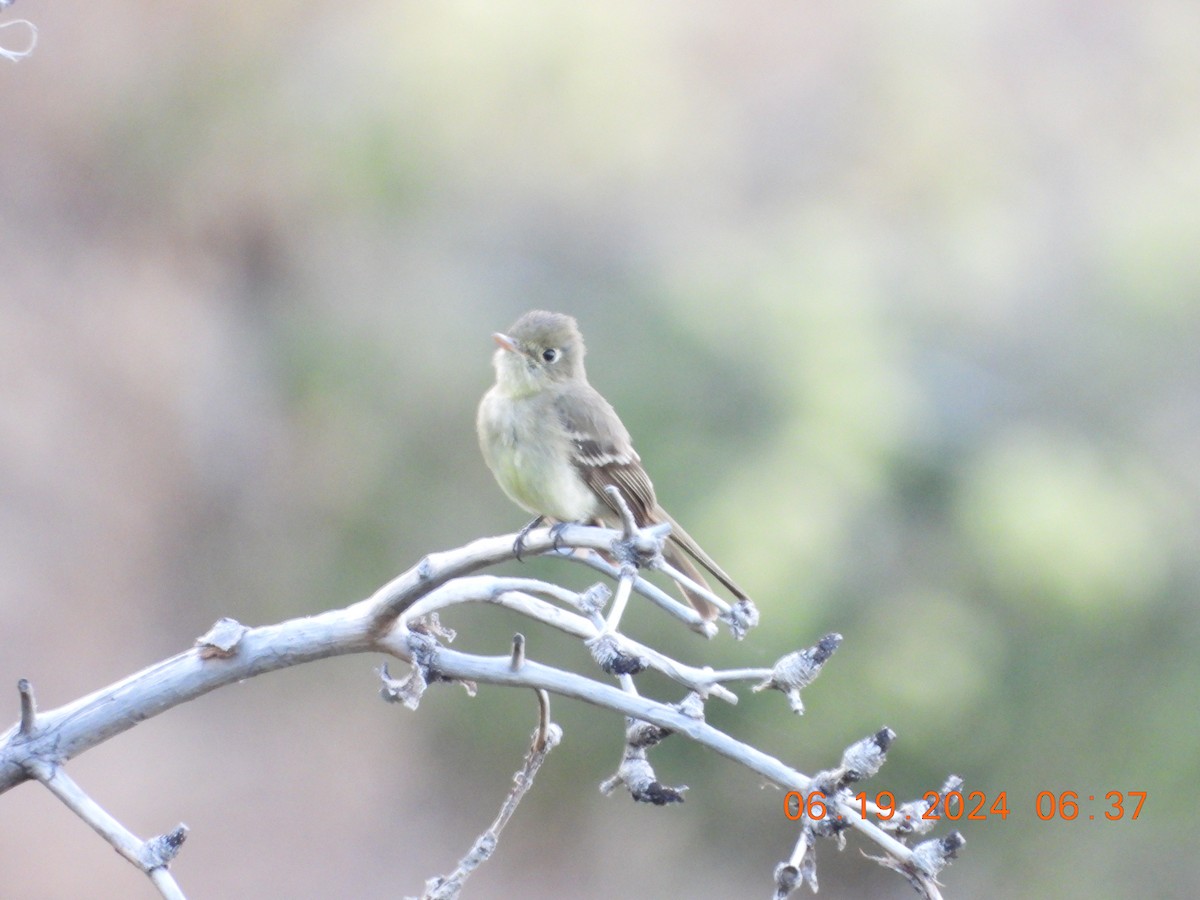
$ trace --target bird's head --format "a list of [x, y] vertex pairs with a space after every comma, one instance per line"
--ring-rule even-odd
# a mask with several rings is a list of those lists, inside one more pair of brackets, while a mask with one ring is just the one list
[[493, 358], [498, 382], [510, 392], [518, 395], [532, 393], [553, 385], [584, 377], [584, 343], [574, 318], [558, 313], [535, 310], [523, 314], [506, 333], [493, 333], [493, 339], [499, 347]]

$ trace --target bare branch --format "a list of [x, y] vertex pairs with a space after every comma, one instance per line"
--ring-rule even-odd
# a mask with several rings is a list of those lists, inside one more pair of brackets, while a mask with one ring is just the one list
[[[428, 555], [415, 566], [379, 589], [365, 602], [373, 608], [371, 629], [374, 634], [385, 631], [416, 601], [452, 579], [464, 576], [514, 557], [513, 547], [514, 535], [479, 539], [458, 549]], [[554, 553], [561, 547], [611, 552], [614, 541], [619, 540], [622, 533], [609, 529], [579, 526], [571, 528], [564, 533], [552, 534], [552, 529], [537, 529], [529, 533], [523, 542], [523, 551], [526, 556]], [[558, 555], [565, 560], [573, 560], [573, 555]]]
[[[639, 576], [633, 583], [633, 590], [653, 603], [675, 618], [685, 623], [693, 630], [708, 638], [715, 637], [718, 632], [717, 627], [713, 622], [703, 619], [693, 607], [686, 605]], [[574, 561], [587, 566], [615, 580], [620, 577], [620, 567], [616, 566], [594, 553], [574, 556]]]
[[561, 740], [563, 730], [549, 721], [548, 698], [543, 691], [539, 691], [540, 721], [530, 751], [526, 756], [523, 767], [513, 776], [513, 786], [490, 827], [478, 838], [467, 855], [463, 857], [455, 871], [447, 876], [439, 876], [428, 880], [422, 900], [456, 900], [460, 895], [466, 879], [484, 862], [491, 857], [498, 843], [501, 832], [511, 819], [522, 799], [532, 786], [537, 773], [548, 754]]
[[[429, 555], [366, 599], [346, 607], [255, 629], [223, 618], [188, 650], [57, 709], [38, 714], [29, 682], [20, 681], [21, 719], [0, 736], [0, 793], [29, 778], [37, 778], [153, 879], [163, 897], [183, 896], [165, 868], [187, 832], [183, 827], [148, 842], [140, 841], [91, 800], [62, 771], [62, 763], [144, 720], [225, 685], [287, 667], [337, 655], [378, 651], [410, 664], [409, 674], [396, 680], [381, 668], [383, 696], [415, 709], [430, 684], [457, 682], [473, 694], [477, 683], [533, 689], [539, 701], [539, 725], [519, 783], [493, 825], [452, 876], [430, 884], [428, 897], [454, 897], [466, 876], [491, 853], [496, 838], [561, 732], [550, 722], [549, 695], [553, 693], [623, 714], [627, 721], [626, 748], [617, 777], [605, 786], [624, 783], [636, 798], [661, 803], [682, 800], [682, 789], [660, 784], [646, 755], [667, 734], [678, 733], [744, 766], [789, 791], [824, 792], [832, 816], [824, 821], [805, 820], [794, 853], [776, 872], [777, 897], [802, 884], [817, 885], [812, 853], [815, 837], [843, 838], [842, 830], [852, 827], [883, 850], [886, 861], [928, 896], [936, 896], [936, 874], [963, 844], [956, 834], [911, 849], [864, 816], [850, 801], [849, 783], [871, 777], [880, 767], [894, 734], [887, 728], [848, 747], [838, 767], [810, 776], [704, 722], [703, 699], [714, 695], [733, 703], [738, 699], [724, 684], [748, 679], [784, 691], [799, 712], [799, 689], [812, 681], [842, 638], [829, 634], [813, 647], [784, 656], [773, 668], [715, 670], [686, 665], [619, 632], [622, 615], [634, 594], [649, 598], [710, 637], [716, 629], [639, 577], [635, 568], [659, 560], [665, 526], [637, 530], [626, 520], [624, 532], [600, 528], [534, 529], [523, 536], [522, 551], [588, 565], [614, 574], [618, 585], [606, 618], [601, 614], [611, 594], [603, 584], [578, 593], [541, 580], [475, 574], [479, 569], [515, 556], [512, 535], [483, 539], [454, 550]], [[447, 648], [455, 633], [438, 621], [439, 612], [468, 602], [500, 605], [586, 643], [603, 672], [615, 676], [619, 686], [533, 661], [521, 633], [503, 655], [484, 657]], [[688, 698], [676, 705], [640, 696], [632, 674], [652, 667], [688, 689]], [[758, 620], [754, 607], [726, 606], [724, 617], [738, 638]], [[599, 556], [608, 553], [622, 564], [617, 570]]]
[[187, 826], [180, 824], [173, 832], [145, 841], [140, 840], [83, 791], [81, 787], [60, 767], [35, 759], [27, 764], [31, 774], [116, 849], [119, 854], [149, 876], [164, 898], [184, 900], [184, 895], [172, 876], [167, 871], [167, 866], [177, 853], [187, 834]]
[[655, 569], [662, 572], [678, 583], [686, 586], [688, 590], [703, 597], [717, 608], [721, 616], [728, 616], [731, 608], [728, 602], [713, 592], [711, 589], [686, 575], [674, 567], [660, 556], [651, 566]]
[[31, 777], [25, 763], [34, 758], [61, 763], [169, 709], [221, 687], [271, 671], [342, 654], [364, 652], [374, 648], [369, 633], [373, 605], [359, 603], [346, 608], [248, 630], [231, 658], [205, 658], [201, 648], [191, 648], [64, 706], [38, 714], [36, 731], [29, 737], [18, 739], [19, 724], [0, 734], [0, 794]]
[[[547, 590], [555, 586], [526, 579], [513, 579], [490, 576], [471, 576], [461, 578], [431, 592], [410, 607], [403, 617], [405, 622], [464, 603], [484, 601], [511, 609], [585, 641], [596, 641], [603, 633], [592, 621], [580, 615], [563, 610], [528, 594], [526, 590], [574, 598], [578, 597], [561, 589]], [[680, 663], [660, 652], [622, 635], [610, 635], [617, 651], [629, 656], [644, 659], [648, 665], [690, 689], [706, 694], [710, 693], [732, 703], [737, 703], [736, 695], [721, 686], [720, 682], [734, 679], [718, 676], [709, 669], [700, 669]], [[748, 678], [764, 678], [762, 670], [752, 670]]]
[[632, 565], [626, 564], [621, 567], [617, 588], [609, 614], [604, 624], [604, 632], [609, 633], [617, 631], [631, 594], [633, 581], [636, 577], [636, 570]]
[[616, 507], [622, 523], [624, 540], [629, 541], [633, 539], [638, 530], [637, 524], [630, 508], [619, 488], [614, 485], [608, 485], [603, 489], [609, 499]]

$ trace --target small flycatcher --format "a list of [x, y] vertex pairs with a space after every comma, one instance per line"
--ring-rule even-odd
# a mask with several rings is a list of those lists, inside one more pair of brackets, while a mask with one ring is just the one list
[[[497, 383], [484, 395], [477, 413], [477, 433], [483, 455], [501, 488], [514, 502], [540, 518], [566, 523], [591, 523], [620, 528], [620, 515], [604, 491], [609, 484], [617, 487], [640, 527], [670, 522], [671, 533], [662, 553], [669, 564], [707, 588], [707, 583], [691, 561], [698, 562], [740, 600], [748, 597], [658, 503], [654, 489], [627, 432], [611, 405], [588, 382], [584, 367], [585, 346], [575, 320], [567, 315], [533, 310], [521, 316], [507, 332], [492, 335], [499, 348], [493, 357]], [[715, 618], [717, 610], [706, 598], [681, 587], [683, 594], [706, 620]]]

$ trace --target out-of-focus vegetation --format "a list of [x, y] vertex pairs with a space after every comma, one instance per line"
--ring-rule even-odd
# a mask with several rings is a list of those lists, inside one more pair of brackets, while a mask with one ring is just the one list
[[[633, 611], [634, 632], [696, 662], [763, 664], [834, 629], [846, 639], [796, 720], [774, 694], [708, 710], [711, 720], [810, 771], [835, 763], [844, 745], [886, 724], [900, 735], [876, 788], [914, 797], [955, 771], [990, 798], [1007, 791], [1008, 820], [964, 824], [965, 856], [944, 875], [949, 897], [1196, 897], [1200, 874], [1186, 840], [1199, 773], [1200, 415], [1200, 6], [1174, 0], [964, 4], [365, 2], [335, 5], [20, 1], [14, 9], [41, 29], [33, 57], [0, 67], [0, 683], [31, 677], [43, 707], [56, 706], [186, 646], [221, 614], [255, 625], [351, 602], [429, 552], [524, 523], [492, 483], [475, 449], [473, 407], [491, 380], [489, 334], [534, 305], [575, 313], [589, 339], [591, 378], [623, 414], [666, 504], [758, 600], [766, 624], [742, 643], [703, 644], [650, 609]], [[378, 702], [370, 659], [349, 658], [253, 681], [161, 717], [71, 763], [71, 772], [129, 826], [149, 836], [186, 820], [193, 832], [174, 870], [195, 896], [317, 897], [417, 893], [424, 877], [449, 869], [492, 815], [533, 725], [533, 699], [496, 690], [431, 692], [416, 716]], [[661, 749], [660, 776], [692, 787], [685, 807], [649, 810], [594, 790], [619, 759], [620, 721], [561, 701], [566, 739], [474, 888], [478, 896], [764, 896], [793, 838], [775, 791], [684, 742]], [[1, 894], [21, 898], [150, 896], [150, 887], [42, 790], [28, 785], [0, 798]], [[586, 669], [583, 650], [487, 609], [459, 617], [462, 646], [497, 653], [521, 626], [534, 657]], [[857, 855], [820, 847], [822, 897], [909, 897], [909, 887]], [[1039, 822], [1033, 802], [1041, 790], [1097, 796], [1074, 822]], [[1110, 790], [1150, 792], [1139, 821], [1105, 822], [1100, 798]], [[586, 585], [582, 573], [537, 560], [524, 569]]]

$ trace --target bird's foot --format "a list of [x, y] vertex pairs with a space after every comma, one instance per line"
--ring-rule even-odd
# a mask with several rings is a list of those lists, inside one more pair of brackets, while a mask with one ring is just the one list
[[564, 531], [573, 523], [567, 522], [559, 522], [550, 527], [550, 534], [553, 540], [553, 548], [555, 552], [561, 552], [562, 548], [562, 539]]
[[540, 515], [533, 519], [522, 528], [518, 534], [513, 544], [513, 552], [515, 557], [518, 562], [522, 561], [522, 555], [524, 551], [524, 543], [529, 534], [544, 521], [544, 517]]

